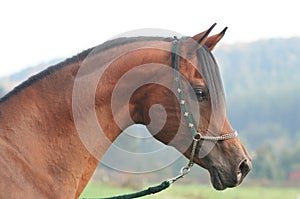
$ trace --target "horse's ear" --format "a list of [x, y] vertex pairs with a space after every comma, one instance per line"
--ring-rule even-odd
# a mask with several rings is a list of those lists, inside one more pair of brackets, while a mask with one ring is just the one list
[[227, 29], [227, 27], [225, 27], [220, 33], [212, 36], [208, 38], [207, 39], [205, 43], [205, 44], [210, 50], [211, 51], [213, 50], [216, 45], [222, 38], [224, 36]]
[[196, 35], [192, 37], [199, 45], [199, 46], [203, 46], [206, 42], [208, 38], [208, 36], [209, 34], [216, 25], [216, 23], [214, 23], [209, 29]]

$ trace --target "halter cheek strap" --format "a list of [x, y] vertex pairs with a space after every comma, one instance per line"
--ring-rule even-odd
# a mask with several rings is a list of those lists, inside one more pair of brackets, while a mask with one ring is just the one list
[[198, 140], [217, 141], [221, 141], [237, 137], [238, 135], [237, 131], [228, 134], [217, 136], [209, 136], [201, 135], [196, 128], [194, 122], [192, 118], [192, 116], [188, 110], [183, 92], [182, 91], [181, 83], [180, 70], [180, 50], [182, 45], [182, 41], [188, 38], [177, 39], [176, 37], [175, 37], [172, 44], [172, 67], [174, 70], [174, 80], [179, 101], [181, 110], [182, 113], [188, 126], [194, 137], [194, 139]]

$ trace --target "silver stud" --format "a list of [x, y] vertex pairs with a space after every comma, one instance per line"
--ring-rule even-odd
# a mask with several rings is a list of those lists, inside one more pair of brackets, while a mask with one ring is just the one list
[[189, 127], [191, 128], [195, 126], [194, 125], [193, 123], [189, 123]]
[[179, 88], [177, 90], [178, 93], [181, 93], [182, 90]]
[[184, 105], [186, 103], [184, 102], [186, 101], [182, 100], [181, 99], [180, 104]]
[[184, 115], [186, 117], [188, 117], [189, 113], [187, 112], [185, 112]]

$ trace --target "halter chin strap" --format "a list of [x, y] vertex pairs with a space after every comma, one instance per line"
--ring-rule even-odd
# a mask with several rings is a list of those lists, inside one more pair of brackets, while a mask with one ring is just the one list
[[188, 38], [183, 38], [179, 40], [176, 36], [174, 39], [172, 45], [172, 68], [175, 69], [174, 72], [174, 79], [179, 100], [181, 110], [190, 130], [194, 136], [193, 139], [197, 141], [201, 140], [214, 141], [221, 141], [237, 137], [238, 135], [237, 131], [228, 134], [217, 136], [209, 136], [201, 135], [196, 128], [193, 121], [192, 116], [188, 110], [184, 96], [183, 92], [182, 91], [180, 73], [180, 51], [183, 39], [184, 40]]

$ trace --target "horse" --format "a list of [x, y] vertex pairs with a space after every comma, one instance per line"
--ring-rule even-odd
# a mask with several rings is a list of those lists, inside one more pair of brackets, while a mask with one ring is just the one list
[[[113, 39], [93, 48], [84, 51], [33, 76], [18, 86], [0, 100], [0, 198], [78, 198], [89, 181], [104, 153], [125, 128], [134, 124], [144, 124], [154, 137], [162, 143], [172, 146], [196, 164], [208, 170], [214, 189], [221, 190], [239, 185], [251, 169], [251, 157], [233, 129], [226, 114], [224, 96], [217, 64], [211, 52], [224, 35], [226, 28], [220, 33], [208, 36], [214, 26], [194, 36], [181, 39], [168, 37], [129, 37]], [[196, 138], [191, 135], [191, 128], [201, 137], [193, 155], [192, 140]], [[172, 69], [174, 58], [180, 68]], [[181, 83], [180, 87], [174, 85], [174, 74], [176, 83]], [[182, 93], [185, 97], [178, 98], [178, 93]], [[190, 122], [184, 118], [190, 118]]]

